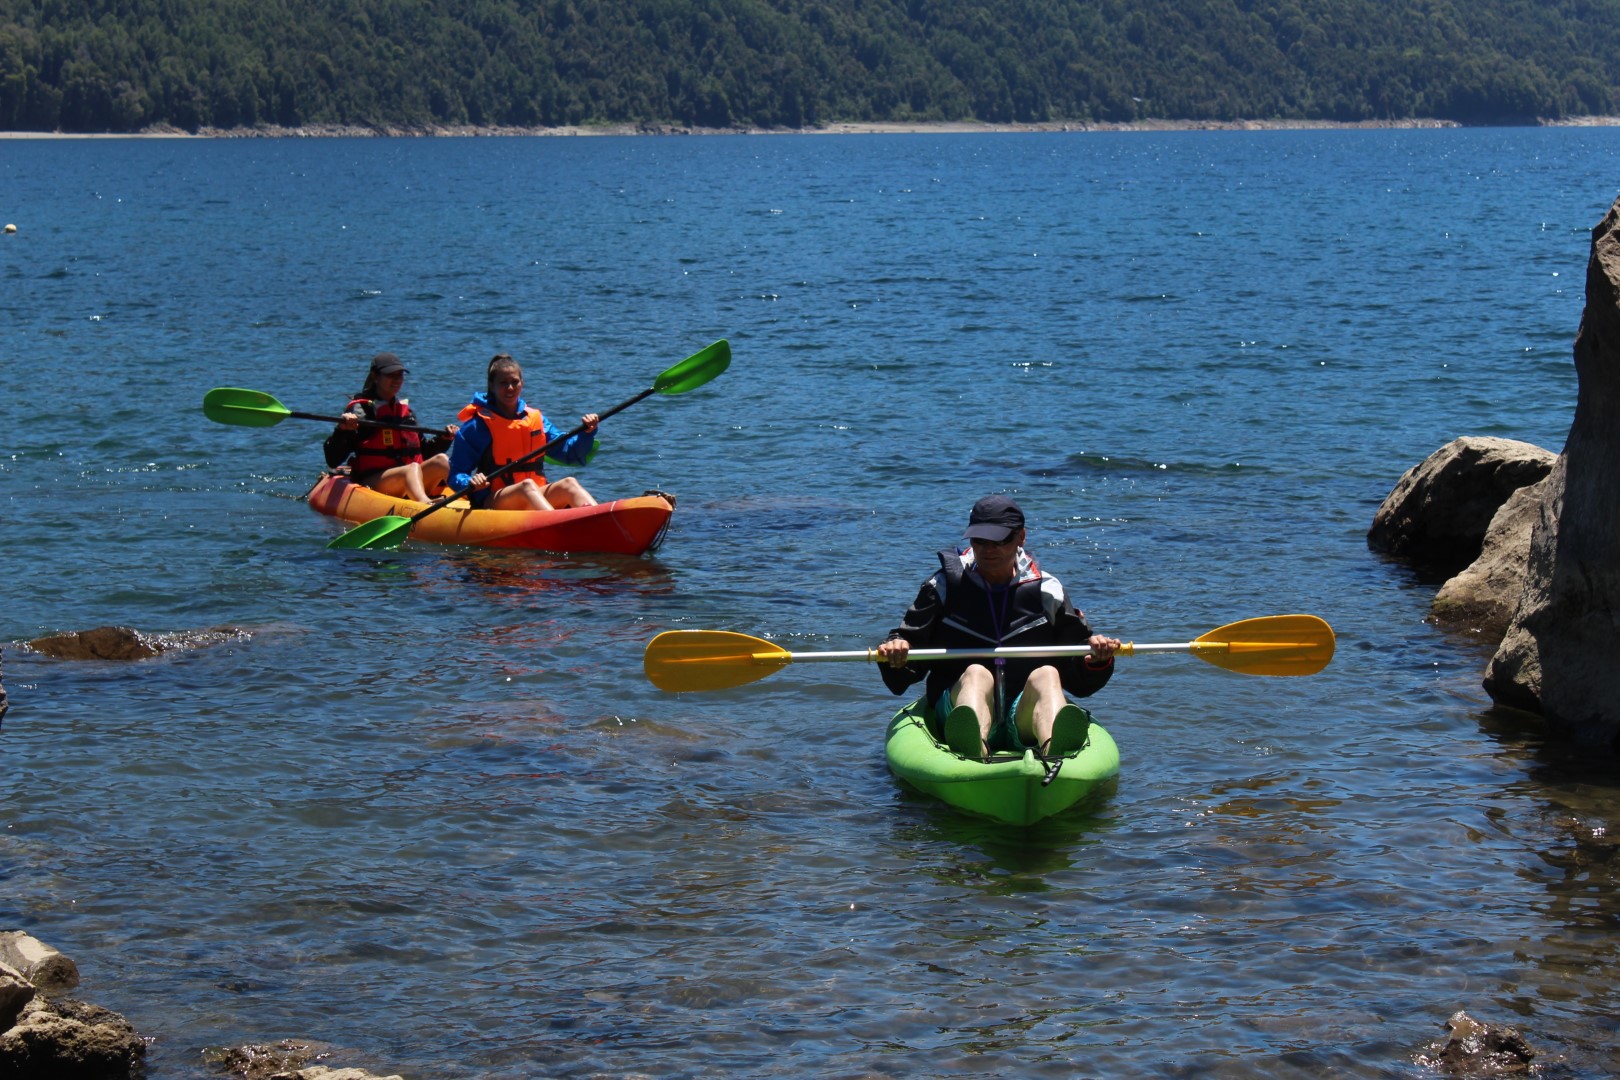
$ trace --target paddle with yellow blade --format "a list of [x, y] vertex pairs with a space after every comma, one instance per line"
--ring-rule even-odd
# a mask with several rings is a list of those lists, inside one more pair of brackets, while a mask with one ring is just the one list
[[[336, 424], [342, 421], [341, 417], [320, 415], [290, 410], [272, 395], [255, 390], [236, 388], [215, 388], [205, 394], [203, 404], [205, 415], [213, 421], [225, 424], [253, 427], [271, 427], [288, 418], [324, 421]], [[364, 427], [392, 428], [433, 436], [446, 435], [444, 429], [360, 419], [359, 424]]]
[[[883, 662], [875, 647], [857, 651], [792, 653], [767, 640], [730, 631], [668, 631], [655, 636], [645, 649], [644, 666], [647, 677], [656, 687], [668, 691], [701, 691], [727, 689], [760, 680], [791, 663], [843, 661]], [[1116, 654], [1126, 656], [1154, 652], [1189, 652], [1213, 665], [1244, 674], [1271, 676], [1311, 676], [1325, 667], [1334, 654], [1334, 632], [1324, 620], [1311, 615], [1283, 615], [1249, 619], [1221, 626], [1190, 642], [1162, 644], [1123, 644]], [[953, 660], [1004, 657], [1058, 657], [1090, 654], [1089, 645], [1058, 645], [972, 649], [911, 649], [907, 661]]]
[[[651, 386], [633, 397], [599, 414], [598, 421], [604, 420], [653, 394], [678, 395], [700, 387], [725, 371], [730, 364], [730, 348], [727, 340], [720, 339], [660, 374]], [[363, 549], [396, 548], [406, 540], [412, 524], [467, 494], [471, 487], [453, 491], [435, 500], [409, 518], [393, 515], [376, 518], [347, 531], [328, 543], [329, 548]], [[552, 446], [561, 444], [583, 432], [586, 426], [580, 426], [485, 475], [492, 480], [543, 457]]]

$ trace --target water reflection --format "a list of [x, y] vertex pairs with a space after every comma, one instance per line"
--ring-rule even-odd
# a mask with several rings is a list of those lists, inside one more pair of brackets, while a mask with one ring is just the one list
[[653, 558], [615, 555], [584, 555], [556, 556], [514, 551], [468, 549], [447, 556], [439, 568], [440, 576], [452, 582], [459, 593], [462, 587], [471, 586], [477, 595], [530, 594], [559, 591], [601, 596], [632, 594], [646, 598], [673, 592], [674, 577], [667, 565]]
[[425, 557], [419, 550], [342, 552], [341, 557], [358, 566], [353, 572], [359, 579], [382, 586], [414, 585], [432, 594], [454, 597], [459, 603], [475, 597], [487, 600], [549, 592], [580, 593], [601, 596], [631, 594], [649, 597], [673, 592], [674, 576], [666, 564], [648, 557], [613, 555], [564, 555], [508, 549], [448, 548], [434, 549]]
[[899, 815], [894, 835], [899, 848], [919, 853], [918, 869], [947, 885], [969, 889], [987, 896], [1012, 896], [1070, 888], [1052, 884], [1053, 876], [1084, 863], [1088, 848], [1098, 845], [1117, 824], [1107, 805], [1117, 789], [1117, 777], [1101, 786], [1092, 803], [1021, 828], [968, 815], [933, 798], [907, 789], [897, 782]]

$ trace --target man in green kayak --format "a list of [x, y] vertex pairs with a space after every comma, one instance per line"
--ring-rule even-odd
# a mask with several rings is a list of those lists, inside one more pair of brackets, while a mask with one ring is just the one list
[[[1110, 679], [1120, 639], [1093, 633], [1083, 613], [1071, 604], [1059, 579], [1043, 572], [1023, 546], [1026, 534], [1023, 512], [1011, 497], [990, 494], [974, 504], [964, 536], [971, 543], [968, 551], [940, 551], [941, 569], [924, 583], [902, 622], [876, 650], [888, 662], [879, 668], [885, 683], [897, 695], [926, 677], [925, 695], [953, 751], [973, 759], [994, 751], [1032, 747], [1045, 756], [1065, 755], [1086, 745], [1089, 723], [1086, 712], [1068, 701], [1064, 693], [1086, 698]], [[907, 663], [910, 648], [973, 648], [1044, 646], [1089, 645], [1089, 655], [936, 661], [924, 665]]]

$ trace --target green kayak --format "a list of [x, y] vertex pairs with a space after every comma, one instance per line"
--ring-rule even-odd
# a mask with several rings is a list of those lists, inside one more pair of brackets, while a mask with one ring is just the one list
[[930, 709], [919, 699], [899, 711], [890, 723], [886, 739], [886, 756], [890, 770], [900, 780], [957, 808], [1013, 825], [1028, 825], [1079, 804], [1109, 787], [1119, 771], [1119, 753], [1113, 738], [1097, 723], [1091, 722], [1087, 744], [1079, 750], [1045, 763], [1031, 750], [993, 755], [988, 763], [958, 755], [929, 730]]

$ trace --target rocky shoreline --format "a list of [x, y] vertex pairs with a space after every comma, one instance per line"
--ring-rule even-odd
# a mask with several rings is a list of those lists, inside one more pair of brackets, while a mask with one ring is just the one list
[[1505, 439], [1457, 439], [1406, 473], [1379, 508], [1367, 536], [1369, 547], [1449, 575], [1435, 596], [1430, 613], [1437, 623], [1477, 635], [1494, 650], [1482, 684], [1496, 704], [1536, 715], [1550, 738], [1620, 755], [1620, 590], [1620, 475], [1612, 466], [1620, 457], [1620, 428], [1614, 421], [1620, 397], [1620, 202], [1618, 198], [1592, 232], [1582, 317], [1573, 348], [1578, 387], [1575, 415], [1562, 454]]
[[[1456, 121], [1436, 119], [1379, 120], [1346, 122], [1319, 120], [1149, 120], [1119, 123], [1074, 121], [1003, 123], [965, 121], [834, 122], [806, 128], [699, 127], [653, 122], [591, 124], [547, 127], [428, 125], [317, 124], [286, 127], [272, 125], [229, 128], [204, 127], [192, 132], [163, 124], [136, 132], [83, 133], [0, 131], [0, 138], [83, 139], [114, 138], [237, 138], [603, 136], [659, 135], [755, 135], [928, 134], [1064, 132], [1271, 131], [1294, 130], [1392, 130], [1457, 128], [1465, 126]], [[1620, 127], [1620, 116], [1589, 116], [1537, 120], [1528, 126], [1562, 127]]]
[[[78, 965], [58, 951], [20, 930], [0, 932], [0, 1076], [10, 1080], [138, 1080], [145, 1075], [146, 1041], [126, 1018], [109, 1010], [64, 995], [79, 984]], [[1458, 1011], [1443, 1024], [1446, 1036], [1412, 1055], [1415, 1063], [1453, 1075], [1479, 1076], [1524, 1075], [1537, 1053], [1514, 1028], [1481, 1023]], [[273, 1044], [250, 1044], [206, 1051], [204, 1057], [224, 1075], [249, 1080], [405, 1080], [400, 1074], [377, 1075], [361, 1068], [312, 1064], [333, 1055], [333, 1048], [312, 1041], [286, 1040]]]
[[[147, 1043], [124, 1016], [66, 995], [80, 984], [78, 967], [69, 957], [22, 931], [0, 931], [0, 1076], [10, 1080], [132, 1080], [143, 1075]], [[212, 1051], [205, 1056], [225, 1074], [250, 1080], [404, 1080], [398, 1075], [378, 1076], [360, 1068], [338, 1068], [310, 1063], [330, 1055], [330, 1050], [312, 1042], [286, 1040], [273, 1046], [247, 1045]]]

